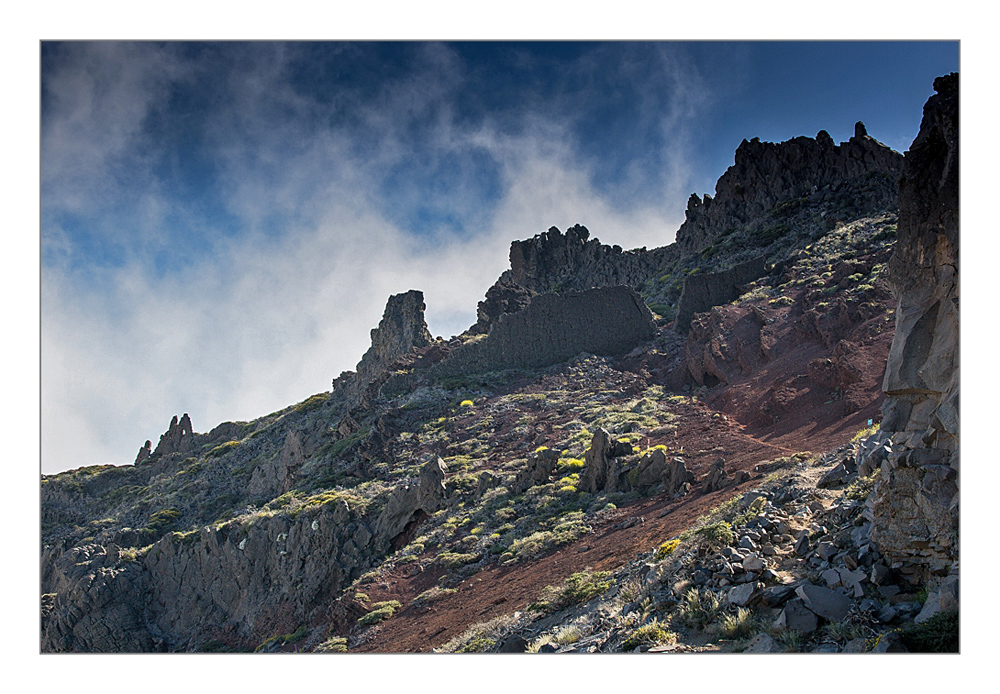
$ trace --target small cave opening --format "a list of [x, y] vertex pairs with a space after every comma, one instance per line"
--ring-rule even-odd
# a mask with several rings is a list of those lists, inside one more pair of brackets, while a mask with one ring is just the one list
[[397, 551], [411, 542], [416, 535], [418, 527], [423, 521], [430, 517], [423, 509], [418, 509], [413, 514], [400, 533], [391, 539], [390, 544], [392, 551]]
[[711, 374], [706, 373], [703, 377], [703, 384], [708, 388], [712, 388], [716, 386], [720, 383], [720, 379], [715, 376]]

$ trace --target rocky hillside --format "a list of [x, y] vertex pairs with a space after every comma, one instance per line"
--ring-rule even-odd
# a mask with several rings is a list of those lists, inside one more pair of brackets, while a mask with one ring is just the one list
[[132, 465], [83, 468], [42, 478], [42, 650], [47, 652], [236, 651], [407, 652], [821, 651], [957, 650], [957, 564], [958, 386], [957, 79], [956, 75], [938, 80], [919, 135], [905, 158], [868, 137], [860, 123], [852, 140], [836, 146], [825, 133], [778, 144], [744, 142], [711, 198], [693, 199], [675, 245], [630, 251], [599, 243], [582, 225], [512, 243], [510, 268], [485, 295], [474, 327], [450, 340], [434, 340], [427, 330], [420, 291], [392, 296], [357, 369], [335, 378], [331, 390], [250, 422], [227, 422], [198, 434], [188, 416], [174, 417], [156, 447], [146, 440]]

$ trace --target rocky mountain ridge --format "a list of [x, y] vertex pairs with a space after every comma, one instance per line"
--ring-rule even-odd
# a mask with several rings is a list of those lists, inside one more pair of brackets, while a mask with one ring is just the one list
[[[348, 650], [557, 651], [690, 650], [718, 638], [751, 650], [889, 650], [917, 643], [906, 631], [917, 616], [937, 629], [957, 601], [957, 75], [938, 80], [919, 134], [905, 161], [858, 129], [848, 144], [802, 137], [777, 146], [745, 141], [711, 202], [701, 200], [672, 245], [649, 251], [604, 246], [580, 225], [511, 244], [511, 267], [487, 293], [474, 328], [450, 340], [434, 340], [425, 329], [423, 295], [416, 290], [391, 297], [358, 368], [335, 379], [332, 390], [251, 422], [229, 422], [197, 435], [188, 417], [174, 418], [155, 451], [147, 441], [133, 466], [85, 468], [42, 478], [42, 651]], [[892, 174], [902, 168], [897, 218]], [[890, 281], [897, 294], [895, 334]]]

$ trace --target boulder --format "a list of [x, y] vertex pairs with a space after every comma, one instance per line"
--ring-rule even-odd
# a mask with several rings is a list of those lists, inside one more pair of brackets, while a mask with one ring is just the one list
[[777, 607], [782, 605], [794, 594], [795, 586], [791, 585], [776, 585], [764, 589], [761, 594], [761, 598], [764, 604], [769, 607]]
[[635, 487], [646, 488], [660, 484], [664, 486], [666, 495], [673, 497], [678, 495], [695, 480], [694, 474], [687, 469], [684, 459], [677, 456], [668, 459], [664, 451], [658, 447], [643, 455], [635, 474]]
[[795, 598], [788, 601], [773, 624], [774, 628], [782, 628], [802, 634], [809, 634], [816, 630], [818, 626], [817, 615], [807, 608], [801, 598]]
[[928, 596], [919, 613], [913, 620], [919, 624], [927, 621], [938, 614], [959, 611], [959, 580], [957, 575], [952, 575], [929, 591]]
[[760, 633], [752, 639], [744, 651], [744, 653], [780, 653], [784, 650], [777, 641], [767, 633]]
[[730, 589], [727, 594], [727, 598], [729, 603], [740, 607], [744, 607], [748, 605], [758, 593], [760, 585], [753, 582], [747, 582]]
[[410, 524], [443, 508], [447, 498], [447, 490], [443, 479], [448, 468], [440, 457], [425, 463], [415, 484], [409, 481], [399, 484], [389, 498], [376, 523], [375, 534], [379, 539], [390, 542], [405, 531]]
[[795, 590], [796, 594], [802, 601], [804, 606], [816, 615], [833, 622], [838, 622], [845, 618], [850, 610], [853, 603], [849, 598], [834, 590], [811, 584], [802, 584]]
[[705, 478], [704, 491], [706, 493], [717, 491], [731, 485], [734, 481], [725, 473], [725, 460], [719, 457], [712, 465]]

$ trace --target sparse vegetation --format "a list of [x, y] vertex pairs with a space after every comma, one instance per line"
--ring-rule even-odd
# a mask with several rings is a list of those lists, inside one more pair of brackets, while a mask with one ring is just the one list
[[666, 645], [675, 642], [677, 638], [677, 634], [664, 628], [659, 621], [655, 619], [649, 623], [632, 630], [621, 646], [621, 650], [625, 652], [630, 652], [641, 646], [651, 646]]
[[537, 612], [548, 614], [556, 612], [566, 607], [587, 601], [603, 593], [610, 587], [611, 583], [608, 579], [611, 573], [603, 571], [593, 572], [588, 570], [570, 575], [559, 587], [550, 586], [544, 589], [537, 602], [530, 604], [528, 609]]

